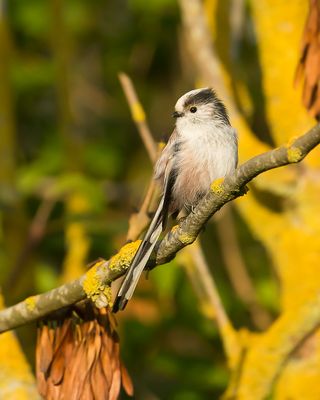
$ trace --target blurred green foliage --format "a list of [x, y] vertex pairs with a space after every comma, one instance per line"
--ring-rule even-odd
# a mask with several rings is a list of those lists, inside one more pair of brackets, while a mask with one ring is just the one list
[[[9, 36], [7, 48], [0, 36], [0, 48], [9, 66], [1, 80], [8, 83], [10, 93], [0, 92], [8, 107], [0, 109], [1, 117], [12, 121], [12, 129], [4, 131], [0, 125], [0, 138], [9, 137], [11, 144], [4, 151], [16, 161], [8, 169], [0, 187], [1, 222], [0, 243], [0, 281], [7, 304], [12, 304], [29, 295], [49, 289], [61, 283], [62, 266], [66, 251], [65, 230], [69, 221], [81, 221], [92, 242], [86, 262], [101, 256], [108, 258], [124, 243], [128, 219], [132, 211], [140, 205], [152, 168], [133, 123], [117, 77], [118, 71], [125, 71], [132, 77], [147, 114], [155, 137], [159, 140], [171, 133], [173, 122], [170, 117], [175, 100], [194, 85], [194, 77], [188, 66], [181, 66], [179, 28], [179, 11], [176, 3], [168, 0], [138, 0], [82, 1], [0, 0], [1, 20]], [[201, 314], [197, 299], [181, 266], [174, 261], [150, 273], [150, 280], [142, 282], [137, 297], [142, 299], [140, 315], [133, 312], [120, 316], [120, 330], [123, 356], [136, 387], [136, 398], [190, 400], [217, 398], [227, 384], [228, 376], [220, 340], [214, 322]], [[239, 216], [234, 214], [238, 238], [245, 262], [256, 285], [261, 303], [271, 312], [276, 313], [277, 286], [275, 278], [270, 275], [269, 261], [260, 243], [256, 242]], [[246, 308], [235, 294], [225, 270], [215, 228], [211, 223], [203, 234], [204, 248], [228, 313], [237, 326], [252, 324]], [[54, 203], [40, 240], [35, 244], [29, 242], [30, 228], [40, 205], [52, 198]], [[65, 202], [70, 193], [77, 193], [88, 201], [88, 209], [83, 214], [66, 212]], [[19, 331], [21, 342], [33, 364], [34, 326]], [[151, 307], [149, 318], [141, 318], [141, 312]], [[248, 58], [252, 55], [247, 46]]]

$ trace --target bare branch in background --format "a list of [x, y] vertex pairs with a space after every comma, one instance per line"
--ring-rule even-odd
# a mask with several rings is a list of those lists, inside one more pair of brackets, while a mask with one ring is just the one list
[[231, 41], [230, 45], [231, 49], [231, 58], [235, 60], [239, 51], [241, 38], [243, 34], [243, 32], [245, 21], [245, 0], [232, 0], [232, 4], [230, 8], [230, 15]]
[[[129, 76], [123, 73], [119, 73], [119, 79], [121, 84], [131, 111], [132, 117], [153, 165], [158, 157], [158, 148], [157, 144], [154, 140], [146, 119], [146, 116], [133, 84]], [[144, 199], [142, 205], [137, 213], [132, 214], [129, 220], [129, 226], [127, 236], [127, 240], [136, 240], [145, 228], [150, 220], [148, 213], [150, 211], [156, 187], [154, 180], [151, 179]]]
[[186, 40], [191, 56], [196, 67], [205, 83], [209, 85], [213, 85], [226, 104], [228, 110], [232, 113], [235, 109], [233, 102], [226, 89], [224, 83], [222, 71], [223, 69], [221, 64], [215, 54], [212, 40], [210, 32], [206, 22], [203, 10], [202, 2], [195, 0], [179, 0], [180, 7], [182, 12], [182, 22], [184, 26], [184, 32], [187, 36], [189, 40]]
[[236, 235], [235, 228], [231, 211], [228, 206], [215, 221], [216, 226], [224, 263], [232, 286], [238, 296], [248, 308], [253, 322], [258, 328], [263, 329], [270, 325], [272, 318], [266, 310], [259, 304], [252, 281], [248, 273], [241, 253]]
[[56, 200], [52, 198], [44, 198], [40, 204], [29, 227], [26, 239], [23, 247], [18, 257], [16, 262], [11, 269], [7, 280], [4, 286], [7, 291], [13, 284], [17, 284], [17, 280], [27, 264], [27, 261], [31, 253], [34, 249], [40, 242], [45, 234], [46, 230], [47, 223], [53, 208], [55, 204]]
[[120, 73], [119, 76], [120, 81], [128, 102], [134, 122], [135, 122], [142, 140], [147, 150], [149, 156], [153, 164], [154, 164], [157, 158], [158, 151], [157, 150], [157, 146], [153, 138], [149, 128], [147, 124], [146, 119], [145, 113], [139, 100], [130, 78], [124, 73]]
[[148, 212], [152, 210], [152, 202], [156, 188], [156, 184], [153, 179], [151, 179], [145, 197], [141, 206], [138, 212], [131, 215], [129, 219], [129, 226], [127, 234], [127, 240], [130, 241], [136, 240], [147, 226], [150, 221], [150, 216]]
[[241, 351], [237, 336], [224, 308], [221, 300], [211, 272], [207, 264], [204, 254], [198, 239], [194, 244], [187, 249], [192, 257], [196, 269], [196, 273], [201, 284], [204, 294], [213, 310], [227, 357], [230, 367], [234, 366], [238, 360]]

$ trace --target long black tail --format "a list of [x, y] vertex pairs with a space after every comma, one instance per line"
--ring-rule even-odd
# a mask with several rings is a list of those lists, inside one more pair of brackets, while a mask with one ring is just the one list
[[163, 228], [163, 212], [164, 196], [163, 196], [156, 212], [147, 232], [138, 249], [127, 272], [124, 280], [121, 285], [112, 308], [114, 313], [125, 308], [126, 304], [130, 300], [137, 285], [139, 279], [149, 259]]

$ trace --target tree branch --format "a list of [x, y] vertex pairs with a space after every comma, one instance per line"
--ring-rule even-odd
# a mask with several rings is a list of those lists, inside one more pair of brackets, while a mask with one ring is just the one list
[[266, 171], [292, 163], [299, 162], [316, 146], [320, 143], [320, 125], [316, 125], [307, 133], [294, 140], [286, 146], [279, 147], [275, 149], [254, 157], [237, 168], [234, 174], [228, 176], [224, 179], [219, 179], [212, 183], [211, 189], [198, 205], [195, 209], [193, 213], [189, 215], [173, 233], [169, 233], [161, 242], [156, 257], [157, 264], [161, 264], [165, 262], [183, 247], [193, 242], [209, 218], [225, 204], [244, 194], [245, 190], [245, 185], [257, 176]]
[[[300, 161], [315, 147], [320, 143], [320, 123], [305, 134], [294, 140], [289, 144], [264, 153], [251, 159], [238, 167], [233, 175], [229, 175], [224, 179], [218, 179], [212, 183], [211, 189], [195, 208], [193, 212], [177, 227], [173, 228], [158, 245], [155, 256], [152, 262], [152, 266], [165, 263], [174, 257], [177, 251], [194, 241], [209, 218], [225, 204], [245, 193], [245, 185], [258, 175], [269, 170]], [[100, 260], [85, 274], [76, 280], [45, 293], [27, 299], [0, 312], [0, 332], [14, 328], [42, 317], [49, 313], [65, 306], [73, 304], [87, 297], [98, 303], [101, 296], [107, 298], [110, 294], [108, 285], [113, 281], [125, 273], [141, 241], [137, 241], [123, 246], [119, 252], [108, 261]], [[320, 313], [315, 316], [320, 322]]]
[[[255, 340], [255, 345], [250, 347], [249, 343], [247, 343], [248, 348], [245, 357], [245, 362], [242, 363], [239, 379], [229, 386], [224, 397], [226, 399], [263, 399], [268, 398], [275, 380], [281, 369], [290, 356], [308, 336], [312, 334], [320, 325], [320, 293], [303, 304], [282, 314], [271, 326], [268, 330], [259, 335], [259, 340]], [[254, 383], [252, 377], [252, 366], [254, 366]]]

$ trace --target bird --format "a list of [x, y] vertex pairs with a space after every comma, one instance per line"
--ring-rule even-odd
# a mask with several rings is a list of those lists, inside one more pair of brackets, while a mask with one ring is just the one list
[[116, 296], [113, 306], [113, 312], [123, 310], [132, 296], [141, 275], [161, 234], [165, 230], [168, 217], [180, 214], [188, 215], [209, 190], [211, 183], [217, 179], [233, 173], [237, 166], [238, 158], [238, 140], [236, 131], [231, 125], [226, 108], [213, 89], [208, 87], [189, 91], [180, 97], [175, 104], [175, 109], [172, 115], [175, 119], [175, 127], [166, 145], [163, 149], [155, 165], [153, 178], [162, 187], [162, 192], [157, 209], [146, 233], [134, 257]]

